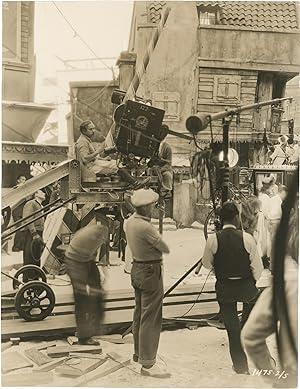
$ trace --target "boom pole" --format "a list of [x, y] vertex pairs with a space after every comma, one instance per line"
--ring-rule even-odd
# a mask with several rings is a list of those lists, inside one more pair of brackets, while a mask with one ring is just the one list
[[238, 114], [241, 112], [248, 110], [258, 109], [264, 106], [272, 105], [276, 105], [286, 100], [294, 100], [290, 97], [285, 98], [280, 98], [262, 102], [257, 103], [238, 107], [213, 114], [205, 113], [201, 113], [199, 112], [194, 115], [189, 116], [186, 121], [186, 127], [192, 134], [196, 134], [201, 131], [202, 131], [208, 126], [209, 122]]

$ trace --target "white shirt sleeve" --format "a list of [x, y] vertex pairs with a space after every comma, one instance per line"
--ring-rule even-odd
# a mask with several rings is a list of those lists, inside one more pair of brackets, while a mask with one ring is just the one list
[[245, 232], [243, 232], [243, 236], [244, 246], [246, 250], [249, 254], [250, 263], [250, 267], [254, 278], [257, 281], [260, 277], [262, 273], [263, 269], [263, 266], [262, 261], [259, 255], [256, 243], [253, 237], [249, 234]]
[[209, 236], [206, 242], [202, 259], [202, 263], [204, 267], [208, 269], [212, 269], [213, 268], [214, 260], [214, 254], [216, 253], [217, 249], [217, 241], [216, 234], [214, 234]]

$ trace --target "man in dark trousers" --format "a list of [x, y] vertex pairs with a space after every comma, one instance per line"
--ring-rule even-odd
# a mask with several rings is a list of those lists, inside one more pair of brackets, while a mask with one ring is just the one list
[[[23, 255], [23, 265], [27, 265], [31, 264], [35, 265], [40, 266], [40, 258], [35, 257], [35, 252], [34, 245], [37, 244], [43, 245], [43, 240], [42, 238], [44, 226], [44, 217], [40, 217], [39, 219], [31, 223], [25, 227], [24, 236], [24, 242], [25, 240]], [[35, 213], [37, 213], [31, 218], [33, 219], [38, 217], [42, 215], [42, 203], [45, 199], [45, 193], [40, 189], [34, 193], [34, 198], [26, 202], [23, 209], [23, 218], [30, 216]], [[23, 278], [25, 282], [29, 281], [32, 277], [31, 272], [27, 272]], [[25, 221], [28, 222], [30, 219]]]
[[214, 269], [216, 280], [215, 288], [218, 302], [223, 320], [228, 334], [230, 353], [233, 364], [233, 370], [238, 374], [249, 374], [247, 358], [242, 346], [240, 338], [241, 332], [241, 325], [238, 317], [237, 302], [243, 302], [243, 314], [242, 323], [245, 323], [258, 296], [259, 292], [256, 286], [256, 281], [260, 278], [263, 268], [261, 260], [258, 253], [256, 243], [253, 237], [247, 233], [236, 229], [240, 226], [239, 210], [233, 202], [225, 202], [222, 207], [220, 212], [221, 222], [223, 226], [221, 231], [208, 237], [204, 251], [202, 262], [204, 267], [208, 269]]
[[106, 241], [106, 237], [108, 232], [106, 227], [102, 225], [95, 224], [84, 227], [75, 233], [65, 253], [65, 264], [67, 272], [71, 280], [74, 294], [75, 304], [75, 313], [77, 329], [77, 333], [79, 344], [88, 345], [99, 345], [99, 342], [91, 337], [99, 334], [101, 321], [104, 312], [103, 301], [103, 291], [101, 287], [100, 276], [98, 268], [95, 262], [98, 250], [102, 244]]
[[[24, 230], [20, 230], [16, 232], [14, 239], [14, 243], [12, 249], [13, 252], [23, 251], [25, 242], [24, 237]], [[23, 202], [17, 206], [13, 209], [12, 214], [14, 223], [15, 222], [22, 219], [23, 214], [23, 210], [25, 203], [26, 202]], [[23, 174], [17, 177], [16, 186], [20, 186], [26, 182], [26, 178]]]
[[160, 136], [161, 142], [159, 148], [157, 157], [150, 161], [150, 166], [154, 165], [153, 166], [153, 171], [158, 175], [160, 184], [160, 192], [163, 197], [169, 196], [172, 190], [173, 186], [173, 179], [172, 156], [172, 149], [170, 145], [165, 141], [166, 137], [168, 134], [169, 127], [163, 123], [160, 130]]
[[171, 375], [156, 363], [156, 359], [162, 323], [162, 305], [164, 292], [163, 287], [162, 262], [162, 253], [169, 253], [169, 249], [166, 243], [162, 239], [158, 232], [151, 223], [151, 218], [154, 205], [158, 200], [159, 196], [151, 189], [141, 189], [134, 192], [131, 198], [131, 202], [137, 211], [127, 220], [126, 231], [126, 236], [132, 253], [133, 263], [131, 274], [131, 282], [135, 292], [135, 307], [133, 321], [134, 353], [133, 360], [140, 363], [142, 366], [140, 374], [160, 378], [165, 378]]

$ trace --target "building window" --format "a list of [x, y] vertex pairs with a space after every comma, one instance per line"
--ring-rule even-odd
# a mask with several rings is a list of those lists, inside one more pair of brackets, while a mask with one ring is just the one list
[[202, 1], [204, 2], [198, 2], [197, 10], [198, 14], [199, 21], [199, 25], [214, 25], [219, 24], [220, 16], [220, 6], [216, 3], [212, 5], [208, 2]]
[[153, 106], [163, 110], [165, 111], [164, 120], [171, 121], [179, 121], [180, 119], [180, 94], [177, 92], [153, 92], [152, 94], [152, 98]]
[[240, 92], [241, 76], [214, 76], [214, 93], [213, 98], [215, 102], [234, 103], [234, 104], [240, 102]]
[[21, 61], [21, 2], [11, 1], [4, 1], [2, 4], [2, 22], [2, 54], [3, 60], [10, 60]]
[[200, 25], [213, 25], [217, 24], [216, 21], [216, 13], [214, 12], [206, 12], [200, 11], [199, 14], [199, 21]]

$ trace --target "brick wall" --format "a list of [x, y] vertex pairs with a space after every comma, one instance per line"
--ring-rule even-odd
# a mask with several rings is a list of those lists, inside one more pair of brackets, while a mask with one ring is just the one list
[[30, 4], [31, 3], [22, 1], [21, 4], [21, 61], [27, 63], [29, 62], [29, 39], [31, 26], [30, 25], [30, 19], [32, 16], [30, 10]]

